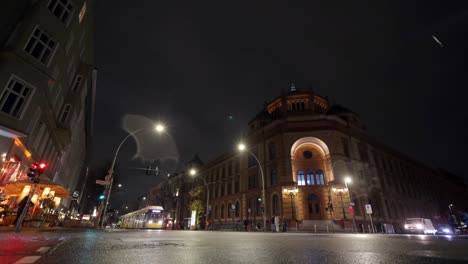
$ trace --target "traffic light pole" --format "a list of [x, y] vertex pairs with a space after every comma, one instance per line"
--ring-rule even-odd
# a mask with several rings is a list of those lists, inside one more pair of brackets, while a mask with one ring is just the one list
[[37, 183], [34, 183], [33, 187], [30, 193], [29, 193], [27, 201], [19, 219], [16, 224], [15, 231], [16, 232], [20, 232], [22, 227], [22, 224], [29, 210], [29, 206], [33, 195], [34, 194], [37, 187]]

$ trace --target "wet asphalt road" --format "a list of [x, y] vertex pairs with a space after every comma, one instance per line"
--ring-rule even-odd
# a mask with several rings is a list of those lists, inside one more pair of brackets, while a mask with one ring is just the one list
[[[394, 235], [280, 233], [211, 232], [199, 231], [116, 230], [106, 231], [98, 230], [61, 230], [26, 232], [19, 235], [12, 233], [0, 233], [0, 263], [12, 263], [25, 258], [32, 261], [27, 263], [183, 263], [354, 263], [468, 263], [468, 239], [417, 235], [408, 236]], [[38, 253], [37, 248], [43, 248], [42, 252]]]

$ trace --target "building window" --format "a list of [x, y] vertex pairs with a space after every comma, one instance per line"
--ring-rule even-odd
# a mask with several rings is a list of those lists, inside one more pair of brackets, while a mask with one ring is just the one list
[[0, 100], [0, 111], [16, 118], [20, 117], [25, 108], [26, 103], [32, 94], [33, 89], [20, 80], [15, 77], [12, 77], [3, 91]]
[[238, 179], [235, 183], [235, 193], [239, 193], [239, 182]]
[[71, 14], [73, 10], [73, 5], [67, 0], [50, 0], [49, 5], [48, 3], [48, 8], [58, 19], [66, 24], [67, 24], [71, 16]]
[[248, 158], [248, 168], [250, 168], [258, 165], [257, 164], [257, 163], [253, 155], [249, 155]]
[[72, 88], [72, 91], [76, 92], [79, 88], [82, 82], [83, 78], [83, 76], [81, 75], [77, 75], [75, 79], [75, 81]]
[[249, 190], [254, 189], [257, 187], [257, 175], [255, 174], [253, 175], [249, 175], [248, 180], [248, 188]]
[[278, 181], [277, 177], [277, 173], [276, 169], [271, 169], [270, 174], [270, 179], [271, 185], [276, 185]]
[[304, 172], [300, 170], [297, 173], [297, 177], [298, 185], [301, 186], [305, 185]]
[[54, 52], [57, 45], [57, 42], [54, 40], [37, 26], [36, 26], [34, 30], [25, 47], [25, 51], [44, 64], [47, 65], [52, 58]]
[[221, 205], [220, 218], [223, 219], [224, 217], [224, 210], [225, 212], [224, 208], [224, 204]]
[[272, 160], [276, 158], [276, 148], [274, 142], [270, 142], [268, 145], [269, 156], [269, 160]]
[[316, 173], [316, 184], [319, 185], [324, 185], [324, 177], [323, 172], [322, 170], [318, 170]]
[[71, 106], [70, 104], [66, 104], [63, 109], [59, 119], [59, 122], [64, 123], [68, 120], [69, 115], [71, 111]]
[[239, 217], [240, 215], [240, 204], [238, 200], [235, 205], [235, 217]]
[[307, 171], [306, 177], [307, 181], [307, 185], [315, 185], [315, 183], [314, 176], [312, 171]]
[[273, 209], [272, 207], [273, 215], [280, 215], [279, 199], [278, 195], [274, 194], [276, 195], [273, 195], [272, 201]]
[[218, 210], [216, 209], [218, 209], [216, 204], [214, 208], [214, 213], [213, 218], [218, 218]]
[[250, 209], [250, 213], [248, 210], [248, 215], [250, 218], [250, 214], [253, 210], [253, 204], [252, 199], [248, 199], [247, 203], [248, 209], [249, 211]]

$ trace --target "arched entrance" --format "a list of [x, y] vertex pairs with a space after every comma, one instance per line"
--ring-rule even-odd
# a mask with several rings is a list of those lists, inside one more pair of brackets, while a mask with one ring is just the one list
[[330, 171], [328, 160], [330, 154], [328, 146], [320, 139], [313, 137], [303, 137], [294, 142], [291, 148], [291, 160], [293, 181], [296, 183], [300, 193], [299, 196], [300, 198], [298, 208], [301, 208], [298, 213], [298, 218], [306, 220], [322, 220], [326, 219], [326, 215], [321, 213], [323, 209], [321, 202], [327, 200], [328, 189], [327, 184], [333, 177]]

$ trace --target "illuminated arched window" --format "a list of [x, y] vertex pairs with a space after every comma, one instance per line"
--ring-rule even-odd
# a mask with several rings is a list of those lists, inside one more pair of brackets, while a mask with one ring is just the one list
[[307, 171], [306, 177], [307, 181], [307, 185], [315, 185], [315, 183], [314, 176], [312, 171]]
[[305, 185], [304, 172], [305, 171], [299, 170], [297, 173], [297, 181], [299, 186]]
[[323, 171], [321, 170], [317, 170], [316, 175], [316, 184], [319, 185], [324, 185], [324, 178]]

